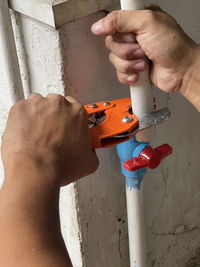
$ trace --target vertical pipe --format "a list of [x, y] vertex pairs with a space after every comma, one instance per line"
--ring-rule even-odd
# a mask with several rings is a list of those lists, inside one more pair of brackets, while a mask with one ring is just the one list
[[[130, 92], [131, 96], [133, 113], [140, 119], [144, 114], [149, 113], [153, 110], [153, 99], [150, 80], [149, 77], [149, 68], [148, 68], [143, 72], [141, 73], [139, 79], [136, 83], [135, 85], [130, 87]], [[144, 9], [144, 5], [143, 0], [121, 0], [121, 8], [125, 10], [131, 10]], [[150, 141], [148, 140], [152, 138], [153, 133], [152, 129], [147, 129], [149, 130], [144, 131], [137, 135], [137, 139], [141, 141]]]
[[12, 26], [14, 31], [14, 35], [16, 42], [16, 47], [18, 56], [18, 60], [20, 68], [22, 81], [23, 89], [25, 98], [28, 98], [32, 92], [31, 88], [30, 75], [28, 64], [27, 55], [25, 46], [24, 42], [24, 38], [22, 30], [22, 26], [20, 17], [19, 13], [16, 12], [12, 10], [10, 11]]
[[129, 243], [130, 265], [132, 267], [146, 267], [146, 248], [145, 231], [143, 211], [143, 195], [140, 189], [143, 178], [145, 173], [146, 173], [146, 169], [142, 169], [134, 172], [127, 171], [124, 167], [124, 162], [130, 159], [130, 158], [137, 157], [144, 148], [148, 147], [148, 143], [142, 142], [138, 142], [135, 137], [125, 142], [117, 145], [117, 152], [121, 162], [121, 167], [122, 173], [126, 178], [126, 192], [127, 206], [128, 228]]
[[128, 217], [128, 221], [129, 243], [130, 265], [132, 267], [146, 267], [146, 248], [145, 231], [143, 215], [143, 196], [140, 190], [141, 189], [133, 188], [126, 188], [127, 211]]
[[[142, 202], [143, 196], [140, 187], [135, 187], [129, 186], [128, 177], [126, 177], [126, 188], [127, 208], [128, 226], [129, 242], [130, 264], [131, 267], [146, 267], [146, 248], [145, 231], [143, 211]], [[143, 115], [152, 111], [153, 109], [153, 99], [150, 80], [149, 79], [149, 68], [141, 74], [138, 81], [135, 85], [130, 87], [130, 91], [132, 103], [132, 109], [134, 114], [140, 119]], [[144, 9], [144, 4], [143, 0], [121, 0], [121, 8], [125, 10], [133, 10]], [[141, 132], [141, 133], [135, 137], [138, 139], [136, 140], [144, 142], [149, 141], [152, 137], [153, 133], [152, 129]]]
[[1, 64], [4, 64], [5, 73], [7, 77], [7, 82], [11, 99], [11, 102], [14, 103], [24, 98], [22, 83], [17, 55], [13, 31], [11, 21], [9, 9], [7, 0], [0, 0], [0, 47], [2, 56], [2, 60]]

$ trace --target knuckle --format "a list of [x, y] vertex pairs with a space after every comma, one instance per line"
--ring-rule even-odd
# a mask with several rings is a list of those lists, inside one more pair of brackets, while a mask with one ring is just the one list
[[117, 75], [119, 82], [124, 84], [125, 83], [124, 79], [120, 73], [117, 73]]
[[124, 80], [120, 77], [118, 77], [118, 81], [122, 84], [126, 84]]
[[105, 39], [105, 44], [106, 48], [110, 49], [111, 47], [111, 36], [107, 36]]
[[26, 100], [22, 100], [12, 106], [10, 110], [10, 113], [13, 113], [21, 111], [23, 108], [24, 110], [24, 108], [26, 104]]
[[56, 94], [54, 98], [55, 100], [55, 101], [59, 102], [63, 102], [64, 100], [63, 96], [58, 94], [57, 95]]
[[50, 95], [49, 97], [54, 103], [55, 104], [59, 104], [57, 105], [64, 103], [62, 102], [66, 102], [66, 101], [62, 95], [56, 94], [54, 95]]
[[9, 111], [8, 117], [11, 118], [15, 118], [22, 117], [20, 116], [24, 113], [26, 113], [27, 109], [27, 100], [22, 100], [12, 106]]
[[79, 103], [74, 103], [76, 104], [72, 104], [72, 110], [74, 110], [74, 113], [78, 115], [77, 116], [81, 117], [85, 117], [87, 114], [87, 113], [84, 107]]
[[121, 49], [121, 58], [126, 60], [134, 58], [133, 57], [133, 49], [132, 49], [129, 47], [125, 49]]
[[125, 60], [122, 64], [121, 68], [121, 72], [124, 73], [128, 73], [132, 72], [132, 64], [130, 62], [126, 61]]
[[126, 76], [127, 75], [120, 73], [118, 73], [117, 75], [119, 82], [123, 84], [127, 85], [131, 84], [127, 81]]
[[87, 115], [87, 113], [85, 109], [82, 105], [76, 105], [78, 106], [77, 109], [79, 110], [77, 110], [81, 117], [86, 117]]
[[112, 64], [113, 54], [111, 53], [109, 53], [109, 59]]
[[41, 94], [37, 93], [31, 93], [31, 96], [30, 94], [29, 98], [34, 97], [42, 97]]
[[8, 117], [10, 117], [14, 115], [15, 114], [17, 114], [15, 113], [19, 111], [18, 110], [16, 106], [18, 104], [16, 104], [12, 106], [9, 111]]
[[116, 24], [114, 23], [117, 19], [118, 13], [118, 11], [114, 11], [110, 13], [103, 19], [103, 27], [106, 32], [108, 31], [109, 33], [110, 28], [113, 28], [113, 24]]
[[58, 99], [60, 95], [56, 94], [48, 94], [47, 97], [51, 99]]
[[147, 20], [149, 24], [150, 21], [150, 23], [154, 21], [155, 21], [156, 15], [156, 13], [154, 11], [150, 10], [146, 10], [144, 11], [146, 14], [146, 22]]
[[109, 23], [113, 23], [114, 19], [115, 20], [118, 13], [117, 11], [114, 11], [110, 13], [106, 16], [106, 18], [108, 22]]

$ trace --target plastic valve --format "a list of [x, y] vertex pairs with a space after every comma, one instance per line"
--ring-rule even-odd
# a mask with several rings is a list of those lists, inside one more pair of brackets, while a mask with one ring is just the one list
[[173, 149], [170, 145], [166, 144], [164, 144], [154, 149], [153, 148], [149, 146], [143, 149], [140, 153], [138, 157], [133, 158], [129, 160], [124, 163], [124, 168], [129, 171], [136, 171], [140, 169], [148, 167], [148, 168], [153, 169], [159, 166], [162, 159], [163, 159], [173, 153]]

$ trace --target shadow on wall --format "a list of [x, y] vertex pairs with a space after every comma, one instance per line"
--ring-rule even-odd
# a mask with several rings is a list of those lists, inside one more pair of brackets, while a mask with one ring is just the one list
[[185, 267], [200, 267], [200, 247], [196, 249], [194, 254], [193, 257], [192, 256], [186, 264]]

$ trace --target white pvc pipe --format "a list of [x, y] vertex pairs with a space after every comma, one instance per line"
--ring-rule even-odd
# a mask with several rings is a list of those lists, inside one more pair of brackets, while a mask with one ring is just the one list
[[10, 11], [12, 26], [14, 31], [14, 35], [16, 42], [16, 46], [18, 57], [19, 67], [20, 65], [21, 76], [23, 88], [24, 96], [26, 98], [28, 98], [32, 92], [31, 88], [30, 77], [29, 68], [28, 66], [27, 55], [25, 47], [23, 34], [22, 29], [21, 21], [19, 13], [16, 12], [12, 10]]
[[129, 239], [129, 246], [130, 262], [130, 266], [133, 267], [146, 267], [146, 250], [145, 229], [144, 225], [143, 206], [143, 195], [140, 191], [139, 189], [133, 189], [127, 188], [126, 192], [127, 206], [128, 225]]
[[[149, 77], [149, 68], [148, 68], [143, 72], [141, 73], [139, 79], [135, 85], [130, 87], [130, 89], [132, 104], [133, 113], [140, 119], [144, 114], [150, 113], [153, 109], [153, 99], [150, 80]], [[144, 9], [144, 4], [143, 0], [121, 0], [121, 8], [124, 10], [133, 10]], [[140, 141], [148, 141], [152, 138], [153, 132], [152, 128], [142, 132], [137, 135], [137, 139]]]
[[[143, 196], [141, 190], [136, 188], [132, 189], [126, 186], [127, 209], [128, 225], [129, 243], [130, 265], [132, 267], [146, 267], [146, 248], [145, 231], [142, 201]], [[130, 87], [131, 98], [132, 102], [132, 109], [134, 114], [140, 119], [143, 115], [152, 111], [153, 109], [153, 99], [150, 80], [149, 79], [149, 67], [147, 70], [140, 74], [139, 80], [135, 85]], [[144, 4], [143, 0], [121, 0], [121, 8], [124, 10], [133, 10], [144, 9]], [[138, 141], [148, 141], [152, 138], [153, 134], [153, 130], [151, 129], [143, 132], [136, 136]]]
[[4, 64], [5, 73], [7, 77], [7, 81], [9, 92], [11, 98], [11, 102], [14, 103], [24, 98], [23, 90], [20, 72], [15, 43], [12, 26], [11, 21], [8, 4], [7, 0], [0, 0], [0, 47], [2, 56], [2, 60], [1, 64]]

